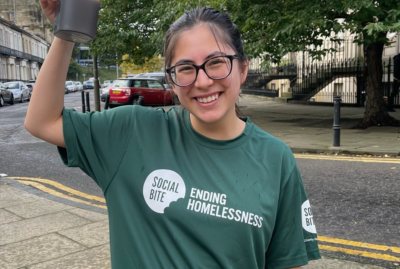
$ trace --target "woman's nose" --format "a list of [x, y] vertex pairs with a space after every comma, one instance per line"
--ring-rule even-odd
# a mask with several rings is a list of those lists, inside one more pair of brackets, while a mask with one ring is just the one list
[[209, 78], [207, 74], [206, 74], [204, 70], [200, 69], [198, 73], [197, 78], [195, 82], [195, 87], [202, 88], [207, 88], [211, 85], [213, 84], [213, 79]]

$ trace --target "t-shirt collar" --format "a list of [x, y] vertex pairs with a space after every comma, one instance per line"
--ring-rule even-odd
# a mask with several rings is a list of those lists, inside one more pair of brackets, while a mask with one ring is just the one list
[[227, 149], [239, 146], [248, 140], [253, 129], [254, 125], [248, 117], [240, 117], [246, 124], [244, 131], [240, 135], [233, 139], [227, 140], [215, 140], [202, 135], [195, 130], [192, 125], [190, 119], [190, 115], [189, 110], [183, 109], [184, 123], [185, 129], [189, 134], [196, 142], [204, 146], [217, 149]]

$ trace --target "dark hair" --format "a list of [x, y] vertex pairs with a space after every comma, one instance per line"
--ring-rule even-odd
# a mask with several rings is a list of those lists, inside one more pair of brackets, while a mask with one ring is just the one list
[[[204, 24], [208, 26], [213, 34], [216, 40], [221, 40], [235, 51], [235, 53], [239, 58], [239, 66], [242, 66], [245, 62], [247, 58], [243, 51], [243, 43], [241, 39], [240, 34], [235, 24], [230, 19], [229, 15], [212, 8], [200, 7], [186, 12], [171, 25], [168, 30], [165, 37], [165, 45], [164, 49], [165, 63], [165, 70], [170, 66], [173, 56], [175, 45], [182, 32], [189, 30], [200, 24]], [[243, 115], [240, 110], [237, 104], [235, 104], [235, 110], [237, 115]], [[171, 82], [168, 74], [166, 74], [166, 78]]]

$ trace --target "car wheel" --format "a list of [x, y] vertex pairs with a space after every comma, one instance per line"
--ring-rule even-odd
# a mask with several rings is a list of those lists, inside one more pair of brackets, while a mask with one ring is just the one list
[[108, 106], [109, 109], [114, 108], [117, 106], [110, 104]]
[[14, 105], [14, 97], [15, 96], [11, 95], [10, 102], [9, 103], [10, 105]]
[[21, 94], [20, 101], [18, 102], [22, 103], [23, 101], [23, 94]]
[[3, 96], [0, 96], [0, 107], [3, 107], [4, 105], [4, 101]]
[[30, 102], [31, 97], [31, 93], [29, 93], [28, 100], [26, 101]]

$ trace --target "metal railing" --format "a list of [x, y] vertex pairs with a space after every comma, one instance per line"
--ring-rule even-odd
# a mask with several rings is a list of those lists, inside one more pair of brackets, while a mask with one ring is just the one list
[[16, 57], [22, 59], [26, 59], [32, 61], [38, 62], [39, 63], [43, 63], [44, 61], [44, 59], [27, 53], [16, 50], [3, 46], [0, 45], [0, 54], [3, 54]]

